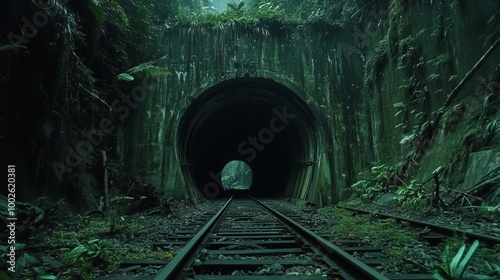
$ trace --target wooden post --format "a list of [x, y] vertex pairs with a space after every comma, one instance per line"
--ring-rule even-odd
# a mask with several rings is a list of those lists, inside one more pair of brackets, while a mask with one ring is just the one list
[[109, 196], [109, 190], [108, 175], [108, 171], [106, 166], [107, 158], [106, 151], [102, 150], [101, 153], [102, 154], [103, 180], [104, 194], [105, 204], [104, 209], [105, 211], [109, 209], [109, 205], [110, 201]]

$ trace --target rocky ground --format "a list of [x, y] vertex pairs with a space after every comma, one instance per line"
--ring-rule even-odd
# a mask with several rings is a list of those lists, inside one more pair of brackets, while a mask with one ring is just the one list
[[[22, 252], [29, 260], [17, 279], [94, 279], [99, 275], [105, 275], [116, 270], [121, 261], [133, 259], [171, 259], [178, 248], [172, 247], [156, 251], [152, 251], [150, 246], [152, 242], [161, 240], [161, 235], [172, 230], [172, 228], [188, 222], [210, 207], [210, 203], [201, 204], [196, 207], [183, 201], [170, 201], [168, 213], [163, 215], [161, 211], [146, 211], [130, 215], [125, 215], [117, 209], [104, 213], [97, 212], [87, 215], [67, 215], [55, 225], [40, 228], [30, 239], [25, 241], [25, 247]], [[147, 267], [134, 266], [123, 269], [127, 272], [149, 274], [154, 275], [159, 267]], [[88, 246], [82, 257], [77, 258], [78, 248], [81, 244]]]
[[[377, 219], [370, 215], [352, 214], [344, 210], [333, 207], [327, 207], [320, 209], [309, 207], [298, 207], [299, 209], [309, 211], [310, 219], [322, 224], [340, 237], [347, 235], [356, 238], [364, 239], [371, 244], [383, 247], [388, 257], [397, 260], [394, 264], [385, 265], [377, 268], [384, 273], [433, 273], [438, 266], [446, 267], [442, 259], [445, 257], [449, 263], [461, 246], [466, 243], [466, 252], [471, 243], [465, 241], [464, 236], [456, 236], [446, 239], [443, 243], [432, 245], [425, 241], [419, 240], [419, 235], [423, 231], [386, 219]], [[500, 230], [500, 216], [478, 208], [439, 209], [403, 207], [394, 201], [387, 203], [368, 202], [352, 204], [348, 202], [346, 206], [366, 210], [372, 212], [386, 213], [456, 228], [486, 235], [499, 236]], [[478, 250], [474, 255], [468, 273], [472, 275], [493, 275], [489, 279], [500, 279], [500, 273], [493, 273], [491, 267], [486, 263], [500, 265], [500, 244], [493, 247], [481, 243]]]
[[[69, 215], [54, 226], [42, 227], [25, 243], [24, 254], [27, 260], [26, 266], [19, 279], [37, 279], [43, 275], [48, 277], [43, 279], [93, 279], [97, 276], [112, 273], [116, 275], [154, 275], [161, 266], [117, 268], [119, 263], [128, 259], [171, 259], [179, 248], [174, 247], [151, 250], [150, 243], [161, 240], [162, 234], [190, 221], [211, 207], [211, 202], [204, 203], [195, 207], [186, 202], [172, 202], [170, 213], [162, 215], [157, 212], [148, 211], [131, 215], [122, 215], [117, 211], [102, 215], [98, 213], [85, 216], [79, 215]], [[432, 246], [418, 238], [420, 231], [388, 219], [377, 219], [371, 215], [357, 215], [353, 216], [350, 212], [333, 207], [319, 208], [293, 205], [295, 209], [302, 212], [309, 222], [307, 226], [316, 228], [337, 238], [362, 240], [364, 243], [385, 248], [385, 253], [388, 258], [395, 259], [394, 263], [376, 267], [382, 273], [432, 273], [436, 266], [443, 266], [442, 257], [445, 251], [445, 246], [449, 247], [448, 259], [451, 260], [462, 244], [471, 245], [464, 242], [464, 238], [459, 236], [447, 239], [444, 243]], [[481, 233], [500, 236], [498, 215], [492, 215], [468, 208], [462, 209], [428, 209], [424, 212], [408, 208], [403, 208], [395, 203], [389, 203], [382, 205], [374, 203], [365, 203], [354, 206], [361, 209], [389, 213]], [[477, 275], [490, 273], [490, 269], [485, 263], [500, 264], [500, 245], [489, 248], [480, 243], [480, 248], [474, 255], [468, 273]], [[322, 274], [326, 270], [315, 267], [299, 267], [286, 270], [278, 266], [264, 267], [255, 273], [261, 275], [280, 274]], [[74, 250], [81, 244], [89, 245], [93, 250], [91, 255], [83, 258], [74, 258]], [[234, 275], [247, 275], [247, 271], [235, 271]], [[363, 258], [368, 256], [359, 255]], [[216, 258], [220, 256], [209, 256]]]

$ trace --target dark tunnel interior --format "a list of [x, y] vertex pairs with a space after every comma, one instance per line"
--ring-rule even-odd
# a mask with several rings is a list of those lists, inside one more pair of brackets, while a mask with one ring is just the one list
[[186, 183], [195, 188], [206, 198], [222, 197], [225, 193], [220, 182], [220, 173], [226, 164], [232, 160], [240, 160], [245, 162], [252, 168], [253, 178], [249, 191], [252, 196], [271, 197], [284, 196], [307, 186], [310, 182], [311, 174], [300, 174], [306, 172], [312, 172], [310, 168], [301, 168], [305, 165], [313, 165], [316, 160], [316, 124], [315, 119], [308, 105], [295, 93], [283, 85], [272, 80], [261, 78], [236, 78], [218, 84], [208, 89], [191, 103], [180, 121], [177, 138], [179, 158]]

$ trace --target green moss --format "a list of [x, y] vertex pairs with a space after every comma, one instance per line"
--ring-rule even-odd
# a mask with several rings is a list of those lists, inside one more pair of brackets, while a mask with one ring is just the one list
[[254, 24], [258, 22], [269, 24], [295, 24], [298, 22], [285, 14], [279, 5], [269, 2], [261, 5], [257, 8], [253, 9], [245, 9], [243, 5], [228, 5], [228, 9], [220, 13], [192, 13], [189, 8], [183, 7], [180, 10], [179, 16], [177, 20], [177, 24], [183, 25], [213, 27], [230, 22], [238, 26], [243, 27], [249, 24]]
[[[64, 275], [68, 279], [93, 279], [100, 274], [106, 274], [116, 269], [123, 260], [136, 259], [168, 259], [172, 257], [175, 252], [169, 251], [152, 251], [151, 248], [133, 244], [119, 243], [116, 246], [116, 241], [121, 239], [132, 240], [136, 237], [145, 234], [151, 230], [149, 229], [166, 223], [165, 219], [151, 219], [145, 224], [146, 217], [139, 214], [128, 216], [120, 216], [116, 210], [107, 214], [103, 217], [89, 218], [78, 217], [78, 226], [74, 228], [57, 228], [45, 238], [47, 247], [60, 248], [46, 253], [58, 256], [58, 259], [67, 267]], [[108, 244], [101, 254], [94, 258], [82, 257], [75, 260], [75, 254], [71, 251], [78, 246], [77, 241], [87, 241], [91, 239], [100, 239], [103, 244]]]
[[365, 83], [368, 81], [372, 81], [376, 84], [379, 84], [381, 82], [381, 78], [388, 64], [389, 60], [389, 44], [386, 38], [380, 41], [377, 47], [373, 53], [369, 58], [367, 63], [369, 71], [365, 73], [369, 75], [368, 78], [365, 74]]
[[494, 264], [500, 264], [500, 244], [497, 244], [491, 247], [488, 246], [483, 244], [483, 246], [480, 246], [478, 253], [478, 258], [479, 258], [487, 262]]
[[399, 46], [399, 38], [398, 29], [395, 18], [392, 18], [388, 32], [388, 44], [390, 49], [389, 52], [391, 58], [396, 58], [398, 54]]
[[371, 240], [378, 243], [394, 243], [400, 245], [411, 244], [418, 241], [418, 233], [398, 223], [392, 219], [374, 219], [372, 215], [366, 215], [360, 214], [352, 215], [352, 212], [346, 210], [333, 207], [328, 207], [320, 210], [322, 212], [326, 214], [336, 221], [336, 225], [331, 230], [335, 233], [348, 237], [359, 238], [367, 237]]

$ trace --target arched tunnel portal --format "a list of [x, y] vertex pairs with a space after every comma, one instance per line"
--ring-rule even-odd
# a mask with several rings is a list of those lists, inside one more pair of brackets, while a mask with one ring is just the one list
[[317, 157], [317, 127], [315, 117], [308, 105], [294, 92], [284, 85], [269, 79], [259, 78], [237, 78], [222, 82], [207, 89], [191, 103], [180, 120], [177, 137], [179, 159], [186, 184], [197, 189], [204, 197], [211, 198], [220, 196], [225, 193], [220, 182], [220, 174], [225, 165], [232, 160], [240, 160], [246, 162], [252, 170], [253, 178], [249, 193], [254, 196], [277, 197], [283, 196], [299, 198], [306, 197], [314, 177]]

